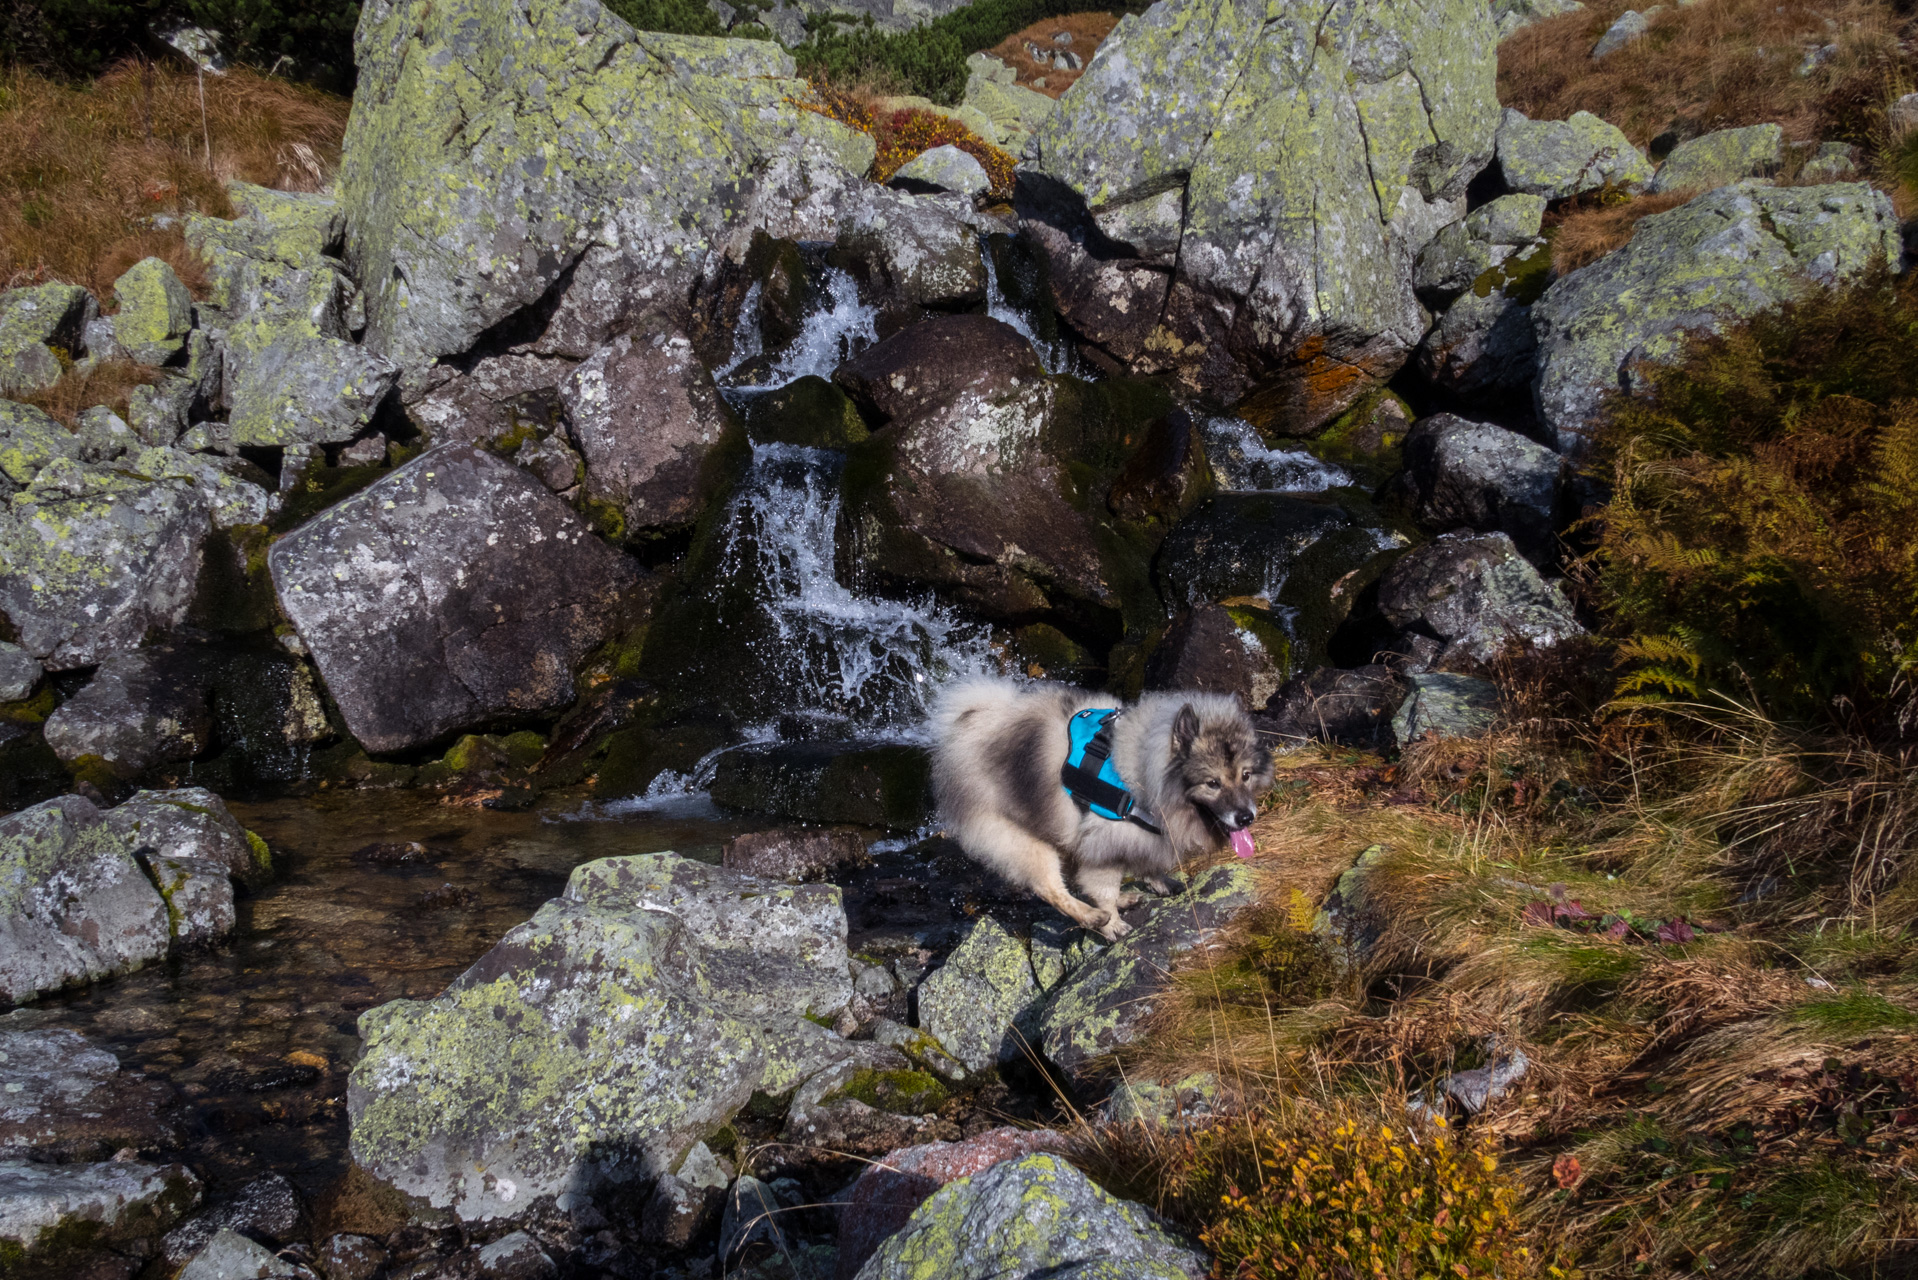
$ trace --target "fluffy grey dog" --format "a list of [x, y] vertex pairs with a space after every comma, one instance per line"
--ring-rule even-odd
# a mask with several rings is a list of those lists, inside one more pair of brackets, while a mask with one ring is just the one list
[[[1112, 761], [1125, 785], [1160, 832], [1084, 812], [1062, 786], [1060, 774], [1070, 748], [1069, 720], [1082, 709], [1114, 706], [1113, 698], [1059, 685], [1023, 686], [1010, 681], [984, 678], [959, 682], [943, 693], [933, 711], [933, 788], [946, 828], [972, 858], [1031, 891], [1079, 924], [1114, 940], [1130, 930], [1118, 913], [1139, 899], [1120, 890], [1126, 878], [1141, 879], [1158, 894], [1170, 891], [1165, 879], [1189, 856], [1214, 852], [1256, 818], [1258, 796], [1273, 783], [1271, 760], [1237, 698], [1203, 693], [1153, 693], [1125, 709], [1114, 725]], [[1065, 882], [1069, 870], [1091, 905], [1072, 895]]]

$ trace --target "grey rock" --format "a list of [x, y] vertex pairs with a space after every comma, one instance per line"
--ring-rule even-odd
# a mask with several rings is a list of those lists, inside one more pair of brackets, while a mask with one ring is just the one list
[[308, 1220], [305, 1205], [297, 1189], [280, 1174], [266, 1174], [245, 1185], [236, 1197], [192, 1219], [168, 1235], [162, 1243], [162, 1256], [173, 1265], [180, 1265], [201, 1254], [220, 1232], [231, 1232], [275, 1246], [288, 1244], [307, 1234]]
[[961, 104], [989, 118], [999, 135], [993, 141], [1014, 156], [1020, 155], [1037, 127], [1056, 109], [1056, 101], [1047, 95], [1017, 84], [1015, 69], [986, 53], [974, 53], [967, 58], [968, 78]]
[[988, 915], [977, 917], [942, 966], [922, 981], [918, 989], [919, 1025], [973, 1074], [1028, 1056], [1033, 1028], [1025, 1014], [1040, 996], [1026, 944]]
[[165, 364], [182, 350], [193, 320], [193, 301], [186, 287], [166, 262], [149, 256], [132, 266], [115, 281], [113, 290], [118, 312], [112, 319], [113, 340], [135, 362], [155, 366]]
[[891, 179], [891, 185], [910, 191], [939, 191], [974, 197], [985, 194], [990, 189], [990, 177], [976, 158], [953, 145], [947, 144], [924, 151], [901, 167]]
[[1178, 614], [1147, 662], [1145, 688], [1155, 690], [1178, 689], [1237, 695], [1247, 707], [1263, 706], [1286, 679], [1290, 645], [1279, 620], [1252, 608], [1230, 611], [1218, 605], [1202, 604]]
[[1113, 1280], [1198, 1280], [1209, 1268], [1205, 1256], [1169, 1232], [1146, 1207], [1110, 1197], [1057, 1155], [1037, 1153], [999, 1163], [984, 1171], [946, 1183], [915, 1210], [902, 1229], [882, 1243], [857, 1274], [857, 1280], [906, 1280], [914, 1276], [938, 1275], [944, 1280], [1037, 1280], [1041, 1277], [1109, 1278]]
[[373, 1280], [386, 1262], [386, 1250], [379, 1242], [362, 1235], [340, 1233], [328, 1237], [320, 1246], [318, 1260], [326, 1280]]
[[43, 676], [43, 670], [39, 662], [17, 645], [0, 640], [0, 703], [23, 700], [31, 695]]
[[1888, 123], [1894, 134], [1900, 137], [1918, 127], [1918, 93], [1906, 93], [1895, 100], [1888, 111]]
[[159, 765], [196, 758], [211, 746], [214, 726], [207, 687], [195, 672], [152, 651], [137, 650], [113, 655], [100, 665], [87, 685], [48, 716], [43, 732], [49, 745], [64, 763], [72, 764], [88, 756], [100, 759], [120, 777], [134, 778]]
[[1379, 583], [1379, 608], [1386, 621], [1401, 631], [1435, 638], [1441, 649], [1428, 666], [1449, 667], [1491, 662], [1511, 641], [1521, 640], [1542, 648], [1584, 634], [1561, 590], [1545, 582], [1504, 533], [1449, 533], [1404, 555]]
[[87, 353], [87, 360], [96, 363], [129, 358], [126, 352], [120, 348], [114, 336], [114, 317], [102, 316], [89, 320], [82, 333], [82, 343]]
[[43, 411], [30, 405], [0, 400], [0, 474], [12, 484], [0, 485], [0, 494], [31, 483], [43, 468], [57, 459], [79, 460], [83, 442]]
[[[849, 988], [843, 914], [831, 886], [779, 886], [657, 853], [604, 861], [576, 870], [566, 896], [546, 904], [432, 1001], [397, 1001], [361, 1015], [362, 1054], [347, 1091], [353, 1158], [368, 1173], [467, 1221], [519, 1218], [552, 1207], [571, 1212], [628, 1183], [650, 1183], [677, 1166], [694, 1144], [726, 1123], [756, 1092], [781, 1097], [855, 1050], [804, 1017]], [[695, 883], [715, 886], [710, 897], [693, 897]]]
[[64, 1027], [30, 1030], [0, 1030], [0, 1156], [52, 1163], [107, 1159], [120, 1149], [177, 1146], [184, 1140], [172, 1089], [157, 1079], [121, 1071], [118, 1058]]
[[75, 795], [47, 801], [0, 820], [0, 998], [15, 1004], [73, 983], [97, 980], [130, 971], [167, 954], [170, 937], [165, 904], [128, 849], [91, 803]]
[[80, 352], [85, 328], [99, 315], [95, 298], [82, 287], [57, 283], [0, 291], [0, 396], [28, 393], [48, 389], [62, 377], [62, 367], [52, 348], [59, 348], [72, 357]]
[[197, 489], [179, 480], [155, 479], [104, 468], [89, 468], [62, 457], [41, 469], [26, 489], [12, 495], [8, 511], [0, 519], [0, 605], [18, 628], [21, 645], [52, 671], [97, 664], [114, 652], [134, 647], [151, 631], [169, 631], [185, 620], [199, 575], [202, 545], [211, 524], [205, 502]]
[[881, 287], [891, 299], [907, 307], [960, 307], [984, 300], [985, 270], [979, 247], [980, 230], [971, 213], [969, 198], [953, 194], [923, 194], [874, 188], [857, 217], [837, 239], [839, 251], [872, 264]]
[[[1362, 851], [1351, 866], [1341, 873], [1323, 902], [1312, 926], [1313, 931], [1328, 946], [1336, 967], [1348, 975], [1369, 960], [1384, 928], [1383, 908], [1370, 884], [1373, 869], [1383, 854], [1382, 846], [1374, 845]], [[1448, 677], [1424, 681], [1429, 688], [1439, 688], [1446, 682], [1471, 681], [1469, 677]]]
[[562, 439], [556, 435], [529, 441], [515, 453], [515, 462], [531, 472], [550, 490], [556, 493], [566, 493], [579, 484], [584, 472], [584, 465], [579, 455]]
[[461, 443], [485, 444], [505, 435], [524, 422], [546, 430], [557, 425], [561, 405], [559, 389], [577, 367], [573, 360], [522, 352], [483, 357], [466, 370], [436, 369], [433, 376], [440, 379], [410, 399], [407, 408], [408, 416], [432, 444]]
[[1516, 432], [1492, 424], [1472, 422], [1450, 414], [1437, 414], [1416, 422], [1404, 441], [1405, 489], [1415, 517], [1425, 529], [1438, 534], [1461, 529], [1505, 533], [1528, 559], [1542, 564], [1555, 553], [1561, 483], [1566, 469], [1564, 458]]
[[1455, 1101], [1469, 1114], [1477, 1114], [1492, 1102], [1500, 1099], [1529, 1072], [1529, 1060], [1522, 1050], [1514, 1049], [1511, 1053], [1497, 1056], [1487, 1066], [1450, 1074], [1440, 1081], [1440, 1090]]
[[228, 937], [237, 923], [233, 884], [222, 864], [201, 858], [152, 857], [147, 862], [147, 870], [167, 905], [170, 933], [175, 946], [215, 945]]
[[1650, 30], [1650, 14], [1628, 9], [1605, 31], [1590, 53], [1592, 60], [1603, 59], [1643, 36]]
[[675, 1172], [661, 1175], [641, 1213], [640, 1237], [648, 1243], [674, 1250], [686, 1250], [719, 1216], [731, 1178], [726, 1166], [703, 1142], [695, 1143]]
[[1827, 183], [1856, 181], [1860, 176], [1859, 151], [1855, 145], [1844, 143], [1826, 142], [1817, 145], [1798, 173], [1799, 181]]
[[348, 445], [340, 451], [339, 461], [342, 466], [382, 466], [387, 458], [389, 443], [383, 434], [375, 432]]
[[1100, 1111], [1101, 1119], [1108, 1123], [1148, 1125], [1159, 1128], [1167, 1128], [1218, 1113], [1222, 1109], [1223, 1095], [1219, 1080], [1210, 1072], [1198, 1072], [1170, 1084], [1162, 1084], [1147, 1080], [1127, 1082], [1115, 1090]]
[[587, 496], [616, 507], [630, 532], [690, 524], [711, 496], [710, 461], [737, 429], [712, 380], [683, 333], [672, 331], [649, 336], [624, 334], [586, 360], [559, 388], [571, 435], [585, 463]]
[[1630, 191], [1642, 190], [1653, 179], [1653, 167], [1619, 129], [1591, 113], [1579, 111], [1564, 121], [1533, 121], [1509, 107], [1504, 112], [1497, 133], [1497, 156], [1502, 178], [1507, 190], [1555, 200], [1610, 186]]
[[1531, 308], [1541, 364], [1534, 392], [1539, 416], [1567, 454], [1583, 450], [1587, 425], [1606, 391], [1631, 385], [1630, 368], [1636, 361], [1665, 362], [1677, 357], [1688, 333], [1713, 331], [1821, 285], [1833, 285], [1881, 268], [1896, 269], [1903, 253], [1899, 226], [1888, 197], [1860, 183], [1788, 188], [1740, 184], [1718, 189], [1675, 209], [1641, 220], [1627, 246], [1555, 282]]
[[78, 459], [92, 464], [114, 461], [144, 444], [121, 417], [105, 406], [94, 406], [82, 411], [77, 420], [74, 436], [79, 446]]
[[900, 985], [894, 973], [885, 965], [869, 965], [861, 967], [855, 963], [854, 989], [856, 994], [869, 1000], [883, 1001], [900, 989]]
[[140, 442], [152, 446], [172, 445], [186, 430], [197, 396], [197, 389], [186, 377], [163, 371], [156, 383], [135, 387], [129, 397], [127, 421]]
[[276, 1280], [280, 1277], [294, 1277], [299, 1274], [292, 1263], [281, 1260], [269, 1250], [240, 1234], [228, 1229], [220, 1229], [179, 1274], [178, 1280]]
[[763, 1245], [783, 1253], [788, 1247], [786, 1233], [782, 1228], [780, 1217], [781, 1206], [771, 1187], [753, 1176], [740, 1176], [726, 1194], [721, 1222], [717, 1257], [722, 1270], [727, 1269], [740, 1254], [755, 1245]]
[[140, 1243], [164, 1230], [200, 1200], [200, 1182], [182, 1165], [156, 1166], [132, 1161], [61, 1165], [0, 1161], [0, 1238], [43, 1267], [59, 1264], [62, 1252], [77, 1238], [88, 1241], [84, 1248], [138, 1250]]
[[1542, 195], [1515, 193], [1501, 196], [1444, 229], [1420, 253], [1415, 266], [1414, 283], [1422, 298], [1443, 302], [1471, 288], [1492, 269], [1500, 266], [1522, 247], [1532, 247], [1537, 242], [1546, 201]]
[[1763, 124], [1708, 133], [1681, 143], [1667, 156], [1651, 185], [1652, 192], [1709, 191], [1749, 177], [1767, 176], [1775, 172], [1783, 162], [1783, 130], [1778, 124]]
[[1412, 688], [1393, 721], [1394, 736], [1401, 748], [1426, 738], [1467, 738], [1481, 736], [1495, 721], [1498, 704], [1497, 688], [1491, 682], [1476, 677], [1444, 672], [1424, 672], [1409, 676]]
[[1494, 0], [1493, 11], [1498, 37], [1502, 41], [1519, 29], [1564, 13], [1582, 10], [1585, 6], [1577, 0]]
[[490, 1280], [549, 1280], [558, 1274], [557, 1266], [536, 1240], [525, 1232], [515, 1231], [480, 1249], [477, 1258], [482, 1274]]
[[238, 457], [215, 456], [193, 453], [181, 448], [135, 448], [124, 461], [125, 468], [155, 480], [178, 480], [191, 484], [199, 492], [214, 528], [229, 529], [236, 526], [264, 524], [277, 510], [274, 498], [260, 482], [266, 479], [265, 473], [253, 464]]
[[1489, 289], [1483, 294], [1467, 289], [1445, 311], [1421, 345], [1417, 357], [1421, 370], [1437, 385], [1461, 396], [1509, 395], [1527, 390], [1538, 374], [1538, 350], [1530, 306], [1502, 289]]
[[371, 752], [402, 750], [505, 715], [557, 710], [574, 699], [573, 666], [605, 639], [638, 575], [630, 562], [601, 543], [574, 512], [525, 471], [470, 446], [449, 444], [429, 451], [365, 491], [337, 505], [274, 544], [268, 560], [280, 604], [304, 641], [354, 736]]

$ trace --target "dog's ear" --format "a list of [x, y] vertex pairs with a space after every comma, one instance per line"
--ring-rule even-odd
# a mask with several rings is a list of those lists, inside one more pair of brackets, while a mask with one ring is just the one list
[[1192, 705], [1188, 703], [1183, 705], [1175, 717], [1172, 728], [1172, 744], [1175, 753], [1182, 754], [1188, 751], [1199, 734], [1200, 726], [1198, 715]]

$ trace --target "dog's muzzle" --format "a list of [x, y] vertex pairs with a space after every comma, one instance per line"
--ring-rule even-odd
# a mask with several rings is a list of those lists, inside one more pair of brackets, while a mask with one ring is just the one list
[[1241, 830], [1251, 826], [1257, 815], [1255, 810], [1249, 808], [1236, 810], [1218, 815], [1221, 825], [1229, 832]]

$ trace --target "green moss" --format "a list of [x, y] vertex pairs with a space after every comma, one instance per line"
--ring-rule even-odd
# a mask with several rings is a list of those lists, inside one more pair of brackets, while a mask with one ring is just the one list
[[1235, 625], [1255, 637], [1284, 679], [1294, 674], [1292, 659], [1292, 638], [1288, 631], [1267, 612], [1250, 606], [1232, 606], [1227, 608], [1227, 613]]
[[511, 764], [520, 768], [530, 768], [537, 764], [546, 752], [546, 742], [543, 736], [533, 730], [522, 730], [498, 739], [498, 744]]
[[390, 473], [383, 465], [348, 467], [317, 467], [309, 471], [302, 484], [286, 495], [283, 506], [268, 527], [275, 533], [283, 533], [296, 527], [309, 518], [359, 492]]
[[1304, 447], [1316, 457], [1349, 470], [1361, 486], [1373, 490], [1403, 468], [1402, 446], [1405, 433], [1416, 416], [1396, 393], [1377, 387], [1332, 421], [1317, 437], [1304, 443]]
[[941, 1081], [927, 1072], [910, 1070], [861, 1070], [845, 1085], [822, 1100], [827, 1103], [842, 1099], [853, 1099], [880, 1110], [902, 1115], [923, 1115], [937, 1111], [951, 1097], [950, 1092]]
[[94, 786], [106, 794], [112, 795], [119, 791], [125, 779], [102, 757], [96, 754], [87, 754], [67, 763], [67, 770], [76, 782], [84, 782]]
[[42, 724], [58, 704], [51, 684], [43, 684], [32, 696], [26, 699], [9, 703], [0, 703], [0, 720], [21, 724]]
[[619, 505], [608, 500], [583, 494], [579, 501], [580, 513], [594, 530], [609, 541], [616, 543], [624, 541], [628, 527], [624, 511]]
[[1472, 291], [1478, 298], [1485, 298], [1495, 291], [1502, 291], [1518, 303], [1529, 305], [1537, 300], [1553, 280], [1551, 251], [1548, 233], [1547, 244], [1530, 250], [1527, 256], [1512, 255], [1503, 263], [1480, 274], [1473, 282]]
[[273, 868], [272, 854], [268, 843], [258, 834], [250, 829], [245, 829], [244, 833], [254, 862], [264, 872], [271, 872]]

